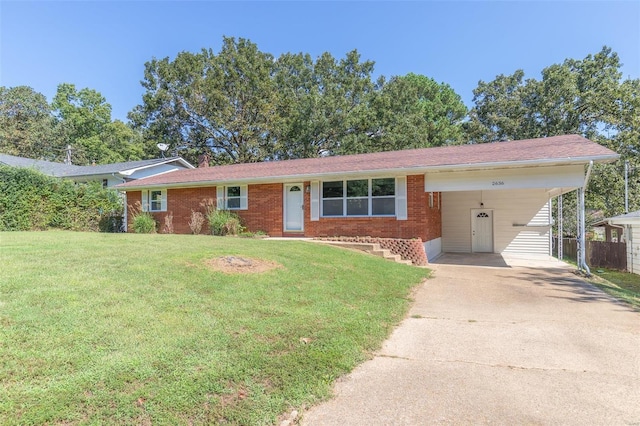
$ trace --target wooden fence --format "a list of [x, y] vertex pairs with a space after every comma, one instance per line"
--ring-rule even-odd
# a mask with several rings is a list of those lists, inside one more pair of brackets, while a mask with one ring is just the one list
[[[587, 241], [586, 248], [586, 258], [587, 264], [591, 267], [597, 267], [621, 270], [626, 270], [627, 264], [626, 243], [619, 242]], [[566, 237], [563, 241], [563, 249], [564, 257], [573, 260], [577, 260], [577, 244], [576, 239]], [[554, 238], [554, 247], [557, 247], [557, 239]]]

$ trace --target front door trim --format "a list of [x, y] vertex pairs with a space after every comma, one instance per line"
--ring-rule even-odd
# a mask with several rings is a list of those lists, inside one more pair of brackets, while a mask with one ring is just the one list
[[471, 209], [471, 252], [494, 253], [494, 220], [493, 209]]
[[[283, 196], [284, 200], [283, 211], [283, 228], [284, 232], [304, 232], [304, 184], [302, 183], [283, 184]], [[297, 187], [298, 191], [293, 191], [299, 196], [297, 200], [290, 196], [291, 188]], [[294, 217], [294, 213], [298, 213], [300, 217]], [[299, 223], [299, 226], [291, 226], [293, 222], [295, 224]]]

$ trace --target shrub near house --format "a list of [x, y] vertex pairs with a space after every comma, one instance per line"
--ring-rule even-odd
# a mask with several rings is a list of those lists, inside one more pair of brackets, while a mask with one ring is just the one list
[[53, 228], [83, 231], [99, 231], [111, 215], [121, 215], [123, 210], [121, 198], [113, 190], [103, 189], [100, 183], [76, 184], [72, 181], [50, 177], [31, 169], [0, 166], [0, 231], [43, 230]]

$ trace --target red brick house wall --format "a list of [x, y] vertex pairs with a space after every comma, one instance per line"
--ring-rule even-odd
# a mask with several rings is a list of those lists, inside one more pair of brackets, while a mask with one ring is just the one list
[[[154, 213], [154, 217], [159, 221], [161, 231], [164, 224], [164, 217], [168, 214], [173, 214], [173, 222], [174, 232], [180, 234], [188, 234], [192, 231], [189, 226], [192, 211], [198, 211], [206, 215], [207, 208], [214, 208], [216, 200], [216, 187], [203, 187], [199, 188], [167, 189], [167, 212]], [[208, 223], [204, 223], [201, 233], [205, 234], [209, 233]]]
[[141, 209], [141, 191], [127, 191], [126, 195], [127, 211], [127, 232], [133, 232], [132, 223], [134, 215], [137, 211], [138, 207], [135, 206], [139, 205]]
[[[170, 214], [173, 214], [173, 222], [174, 232], [180, 234], [188, 234], [192, 232], [189, 226], [192, 210], [205, 214], [207, 210], [207, 205], [215, 206], [216, 198], [216, 187], [204, 187], [200, 188], [167, 189], [167, 212], [152, 212], [152, 214], [159, 224], [159, 232], [162, 231], [165, 221], [165, 217]], [[128, 227], [129, 233], [133, 231], [131, 224], [133, 216], [136, 210], [136, 203], [141, 203], [141, 191], [136, 191], [132, 192], [128, 191], [127, 196], [128, 218]], [[201, 232], [203, 234], [209, 233], [209, 228], [206, 222]]]
[[244, 226], [251, 232], [262, 231], [266, 232], [269, 236], [282, 236], [283, 228], [283, 183], [275, 184], [261, 184], [248, 186], [248, 209], [234, 211], [242, 218]]
[[[441, 236], [441, 211], [439, 207], [439, 193], [434, 194], [433, 208], [429, 206], [429, 194], [424, 192], [424, 175], [407, 176], [407, 220], [398, 221], [395, 217], [359, 217], [321, 218], [317, 221], [310, 221], [310, 193], [305, 191], [304, 198], [305, 211], [304, 224], [304, 233], [287, 233], [286, 235], [295, 235], [311, 237], [334, 236], [366, 236], [386, 238], [401, 238], [405, 239], [420, 238], [425, 242]], [[248, 186], [248, 209], [235, 211], [243, 220], [244, 224], [249, 231], [263, 231], [272, 236], [283, 236], [283, 183], [257, 184]], [[192, 210], [205, 212], [207, 203], [215, 206], [216, 194], [216, 187], [197, 188], [167, 189], [167, 212], [152, 213], [163, 229], [165, 215], [172, 214], [175, 233], [187, 234], [191, 232], [189, 225]], [[129, 209], [129, 228], [131, 232], [132, 207], [142, 199], [140, 191], [127, 192], [127, 202]], [[209, 233], [208, 224], [204, 224], [202, 233]], [[304, 182], [305, 190], [311, 182]]]
[[[347, 217], [333, 218], [326, 218], [320, 217], [319, 221], [310, 222], [310, 194], [305, 193], [305, 235], [322, 237], [345, 236], [366, 236], [388, 238], [401, 238], [405, 239], [421, 238], [424, 242], [441, 236], [441, 215], [438, 206], [438, 193], [434, 194], [434, 208], [429, 208], [429, 194], [424, 192], [424, 175], [407, 176], [407, 220], [400, 221], [393, 217], [373, 217], [351, 218]], [[305, 187], [310, 183], [305, 182]]]

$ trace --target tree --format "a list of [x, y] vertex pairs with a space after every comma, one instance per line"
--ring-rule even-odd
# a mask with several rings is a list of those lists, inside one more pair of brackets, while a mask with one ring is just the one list
[[56, 155], [56, 146], [53, 136], [53, 121], [50, 108], [44, 95], [41, 94], [26, 86], [19, 86], [15, 87], [0, 87], [0, 152], [13, 155], [39, 159], [53, 159]]
[[566, 59], [562, 64], [554, 64], [542, 70], [542, 80], [529, 79], [523, 80], [524, 72], [518, 69], [512, 76], [498, 75], [494, 81], [488, 83], [480, 81], [474, 92], [474, 105], [469, 114], [469, 121], [466, 126], [467, 134], [472, 141], [480, 143], [508, 139], [520, 139], [551, 136], [562, 134], [581, 134], [587, 137], [593, 137], [620, 121], [618, 100], [620, 93], [620, 62], [616, 53], [605, 46], [597, 55], [589, 55], [583, 60]]
[[409, 148], [430, 147], [462, 143], [462, 121], [467, 114], [467, 110], [459, 95], [447, 84], [439, 84], [434, 80], [425, 76], [411, 73], [405, 76], [394, 77], [387, 83], [383, 83], [373, 98], [372, 105], [374, 127], [368, 142], [363, 148], [364, 152], [395, 150]]
[[292, 158], [304, 158], [456, 143], [461, 137], [460, 125], [466, 110], [459, 97], [450, 87], [423, 76], [415, 75], [394, 78], [386, 86], [383, 78], [375, 84], [372, 79], [374, 62], [362, 60], [356, 49], [337, 60], [327, 51], [314, 60], [308, 53], [285, 53], [275, 60], [272, 55], [259, 51], [256, 45], [245, 39], [224, 38], [221, 51], [217, 54], [208, 49], [196, 54], [183, 51], [172, 61], [167, 58], [149, 61], [145, 66], [143, 102], [130, 113], [129, 117], [138, 129], [142, 129], [149, 147], [161, 142], [169, 145], [194, 162], [201, 154], [211, 154], [215, 164], [248, 162]]
[[[477, 143], [509, 139], [521, 139], [552, 136], [564, 134], [580, 134], [621, 154], [623, 161], [629, 161], [635, 173], [640, 173], [637, 169], [640, 140], [638, 123], [640, 88], [638, 80], [621, 81], [620, 62], [618, 55], [609, 48], [605, 47], [595, 55], [588, 55], [582, 60], [567, 59], [561, 64], [555, 64], [543, 69], [541, 80], [531, 79], [524, 80], [524, 73], [520, 69], [510, 76], [500, 75], [493, 81], [488, 83], [481, 81], [474, 91], [474, 106], [471, 110], [465, 129], [470, 140]], [[617, 164], [597, 165], [594, 169], [587, 194], [587, 208], [600, 211], [606, 216], [623, 213], [624, 186], [622, 172], [622, 162]], [[630, 193], [640, 195], [640, 185], [637, 178], [638, 174], [634, 174], [630, 180]], [[636, 196], [631, 201], [630, 209], [640, 209], [640, 197]]]
[[211, 153], [216, 164], [261, 161], [272, 156], [274, 140], [269, 126], [276, 117], [276, 96], [271, 77], [274, 62], [272, 56], [259, 51], [256, 45], [245, 39], [236, 40], [224, 37], [222, 50], [216, 55], [210, 50], [203, 50], [197, 54], [182, 51], [172, 62], [167, 58], [160, 60], [153, 59], [145, 64], [145, 78], [142, 84], [147, 91], [143, 97], [143, 104], [136, 107], [129, 116], [136, 126], [144, 130], [146, 139], [154, 144], [160, 142], [166, 143], [193, 161], [202, 153]]
[[93, 162], [100, 164], [136, 160], [141, 159], [144, 155], [141, 137], [138, 133], [121, 121], [111, 121], [111, 106], [99, 92], [88, 88], [77, 90], [74, 84], [64, 83], [59, 85], [52, 104], [53, 111], [57, 119], [56, 133], [63, 146], [70, 145], [72, 149], [72, 163], [77, 164], [89, 164]]
[[280, 103], [280, 118], [277, 122], [280, 126], [276, 131], [279, 142], [277, 157], [282, 158], [306, 158], [348, 153], [352, 153], [357, 141], [366, 140], [368, 124], [367, 119], [368, 100], [375, 87], [371, 80], [374, 64], [370, 61], [361, 62], [359, 53], [355, 49], [338, 61], [330, 54], [325, 52], [314, 62], [308, 54], [283, 54], [276, 63], [275, 79], [278, 90]]

